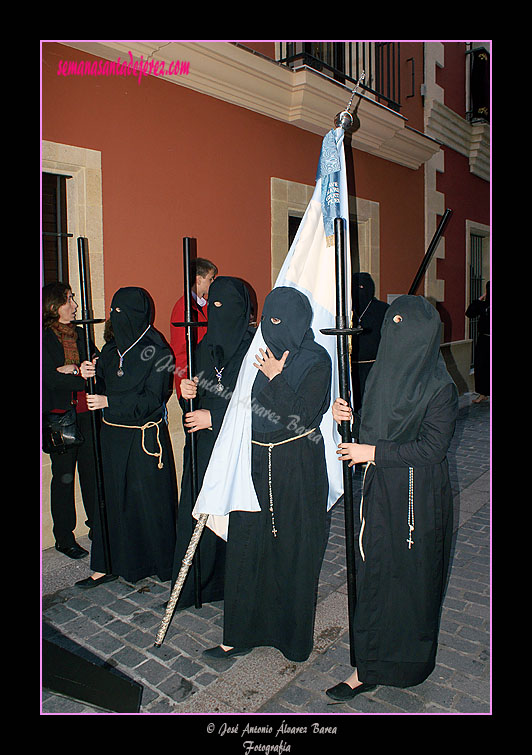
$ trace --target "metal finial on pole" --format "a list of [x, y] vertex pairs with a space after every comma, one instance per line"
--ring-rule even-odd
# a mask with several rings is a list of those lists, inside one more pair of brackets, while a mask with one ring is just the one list
[[354, 96], [365, 77], [365, 73], [363, 70], [351, 94], [349, 101], [344, 111], [342, 111], [335, 116], [335, 127], [341, 127], [345, 130], [349, 129], [353, 123], [353, 118], [350, 112], [351, 107]]

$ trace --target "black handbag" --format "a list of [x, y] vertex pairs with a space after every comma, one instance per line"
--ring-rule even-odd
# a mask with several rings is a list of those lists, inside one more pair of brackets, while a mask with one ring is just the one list
[[43, 414], [42, 423], [43, 449], [44, 453], [66, 453], [69, 448], [80, 446], [84, 442], [84, 438], [77, 424], [76, 409], [74, 405], [61, 414], [50, 412]]

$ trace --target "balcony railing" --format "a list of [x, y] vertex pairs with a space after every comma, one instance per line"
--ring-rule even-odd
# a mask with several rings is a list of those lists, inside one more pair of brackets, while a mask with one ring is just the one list
[[469, 66], [469, 105], [467, 113], [468, 120], [472, 123], [484, 122], [489, 123], [490, 119], [490, 53], [485, 47], [481, 46], [474, 47], [469, 42], [469, 48], [466, 52]]
[[304, 65], [319, 71], [351, 88], [355, 86], [363, 70], [366, 76], [360, 86], [361, 91], [394, 110], [399, 111], [401, 106], [399, 57], [400, 53], [400, 42], [282, 42], [280, 46], [280, 56], [277, 62], [292, 68]]

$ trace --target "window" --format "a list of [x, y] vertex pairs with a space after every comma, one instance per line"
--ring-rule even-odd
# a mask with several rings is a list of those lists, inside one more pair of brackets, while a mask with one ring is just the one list
[[42, 173], [42, 285], [58, 281], [69, 283], [68, 250], [67, 238], [73, 234], [67, 234], [66, 187], [66, 180], [71, 177], [58, 174]]
[[292, 248], [291, 247], [302, 219], [302, 217], [297, 217], [289, 214], [288, 219], [288, 249]]
[[[350, 253], [352, 273], [356, 272], [360, 272], [358, 229], [356, 221], [350, 219], [349, 228]], [[288, 214], [288, 248], [290, 248], [293, 242], [302, 219], [301, 217]]]

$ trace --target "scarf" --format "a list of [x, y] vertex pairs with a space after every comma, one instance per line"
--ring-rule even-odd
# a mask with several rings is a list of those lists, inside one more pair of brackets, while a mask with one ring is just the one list
[[51, 326], [51, 329], [62, 344], [65, 357], [64, 365], [72, 364], [79, 365], [80, 360], [77, 342], [77, 334], [76, 327], [71, 323], [66, 324], [58, 322]]

